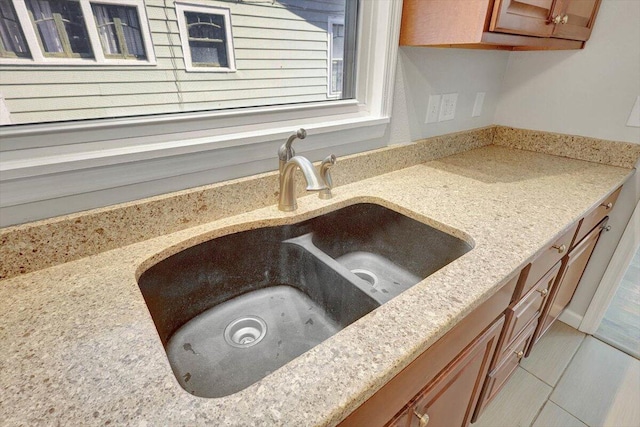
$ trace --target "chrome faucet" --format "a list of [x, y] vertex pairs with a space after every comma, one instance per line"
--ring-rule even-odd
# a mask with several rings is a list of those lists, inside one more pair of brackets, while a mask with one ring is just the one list
[[297, 205], [295, 191], [295, 173], [298, 168], [302, 171], [304, 177], [307, 183], [307, 191], [319, 191], [327, 188], [322, 179], [318, 174], [310, 161], [304, 157], [300, 156], [294, 156], [284, 164], [281, 170], [280, 177], [280, 191], [278, 208], [282, 211], [293, 211], [297, 209]]

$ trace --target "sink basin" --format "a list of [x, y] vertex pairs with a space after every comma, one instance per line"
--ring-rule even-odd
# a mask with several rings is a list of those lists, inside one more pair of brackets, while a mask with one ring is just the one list
[[312, 230], [312, 244], [369, 284], [368, 292], [380, 303], [384, 303], [469, 251], [472, 247], [464, 241], [392, 210], [375, 204], [356, 204], [319, 217], [310, 221]]
[[318, 344], [471, 249], [466, 242], [379, 205], [357, 204], [297, 224], [251, 230], [220, 237], [184, 250], [158, 263], [141, 274], [138, 283], [155, 324], [176, 378], [185, 390], [200, 397], [222, 397], [242, 390]]

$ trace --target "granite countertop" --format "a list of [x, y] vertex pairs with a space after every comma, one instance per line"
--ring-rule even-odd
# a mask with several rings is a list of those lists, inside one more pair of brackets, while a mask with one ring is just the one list
[[[226, 425], [233, 426], [266, 425], [302, 426], [335, 425], [466, 315], [495, 292], [545, 245], [626, 180], [632, 170], [497, 146], [488, 146], [338, 187], [330, 201], [311, 196], [299, 198], [297, 213], [282, 213], [273, 205], [5, 280], [0, 287], [0, 343], [0, 418], [2, 425]], [[145, 268], [179, 250], [220, 235], [256, 227], [296, 222], [358, 202], [379, 203], [473, 243], [473, 250], [254, 385], [231, 396], [215, 399], [196, 398], [179, 387], [135, 279]]]

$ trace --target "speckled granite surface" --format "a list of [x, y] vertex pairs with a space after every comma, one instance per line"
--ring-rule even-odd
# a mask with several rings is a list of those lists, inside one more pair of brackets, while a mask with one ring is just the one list
[[[266, 173], [123, 204], [21, 225], [0, 229], [0, 279], [37, 270], [191, 227], [274, 204], [278, 195], [277, 173]], [[332, 169], [334, 181], [339, 186], [422, 163], [427, 161], [490, 144], [493, 138], [493, 127], [489, 127], [425, 139], [409, 144], [395, 146], [339, 158], [337, 166]], [[303, 180], [298, 178], [298, 194], [304, 194]]]
[[[494, 293], [512, 273], [528, 262], [539, 250], [629, 177], [628, 169], [500, 147], [489, 146], [347, 184], [334, 190], [335, 197], [328, 201], [309, 196], [300, 199], [297, 213], [280, 213], [274, 205], [188, 228], [85, 258], [4, 280], [0, 289], [0, 343], [0, 419], [3, 425], [114, 425], [319, 426], [335, 425], [469, 312]], [[219, 235], [263, 225], [296, 222], [348, 204], [365, 201], [379, 203], [474, 242], [473, 250], [249, 388], [225, 398], [205, 399], [191, 396], [178, 385], [136, 282], [137, 275], [149, 264], [183, 248]]]
[[640, 157], [640, 141], [636, 144], [624, 142], [611, 141], [594, 138], [541, 131], [529, 130], [496, 125], [493, 144], [525, 150], [538, 152], [616, 166], [632, 168]]

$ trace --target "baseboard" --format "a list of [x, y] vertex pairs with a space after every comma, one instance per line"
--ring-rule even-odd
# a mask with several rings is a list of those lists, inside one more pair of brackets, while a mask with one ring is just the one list
[[578, 329], [582, 321], [583, 317], [582, 315], [579, 315], [569, 309], [565, 309], [563, 313], [557, 319], [568, 325], [576, 329]]

